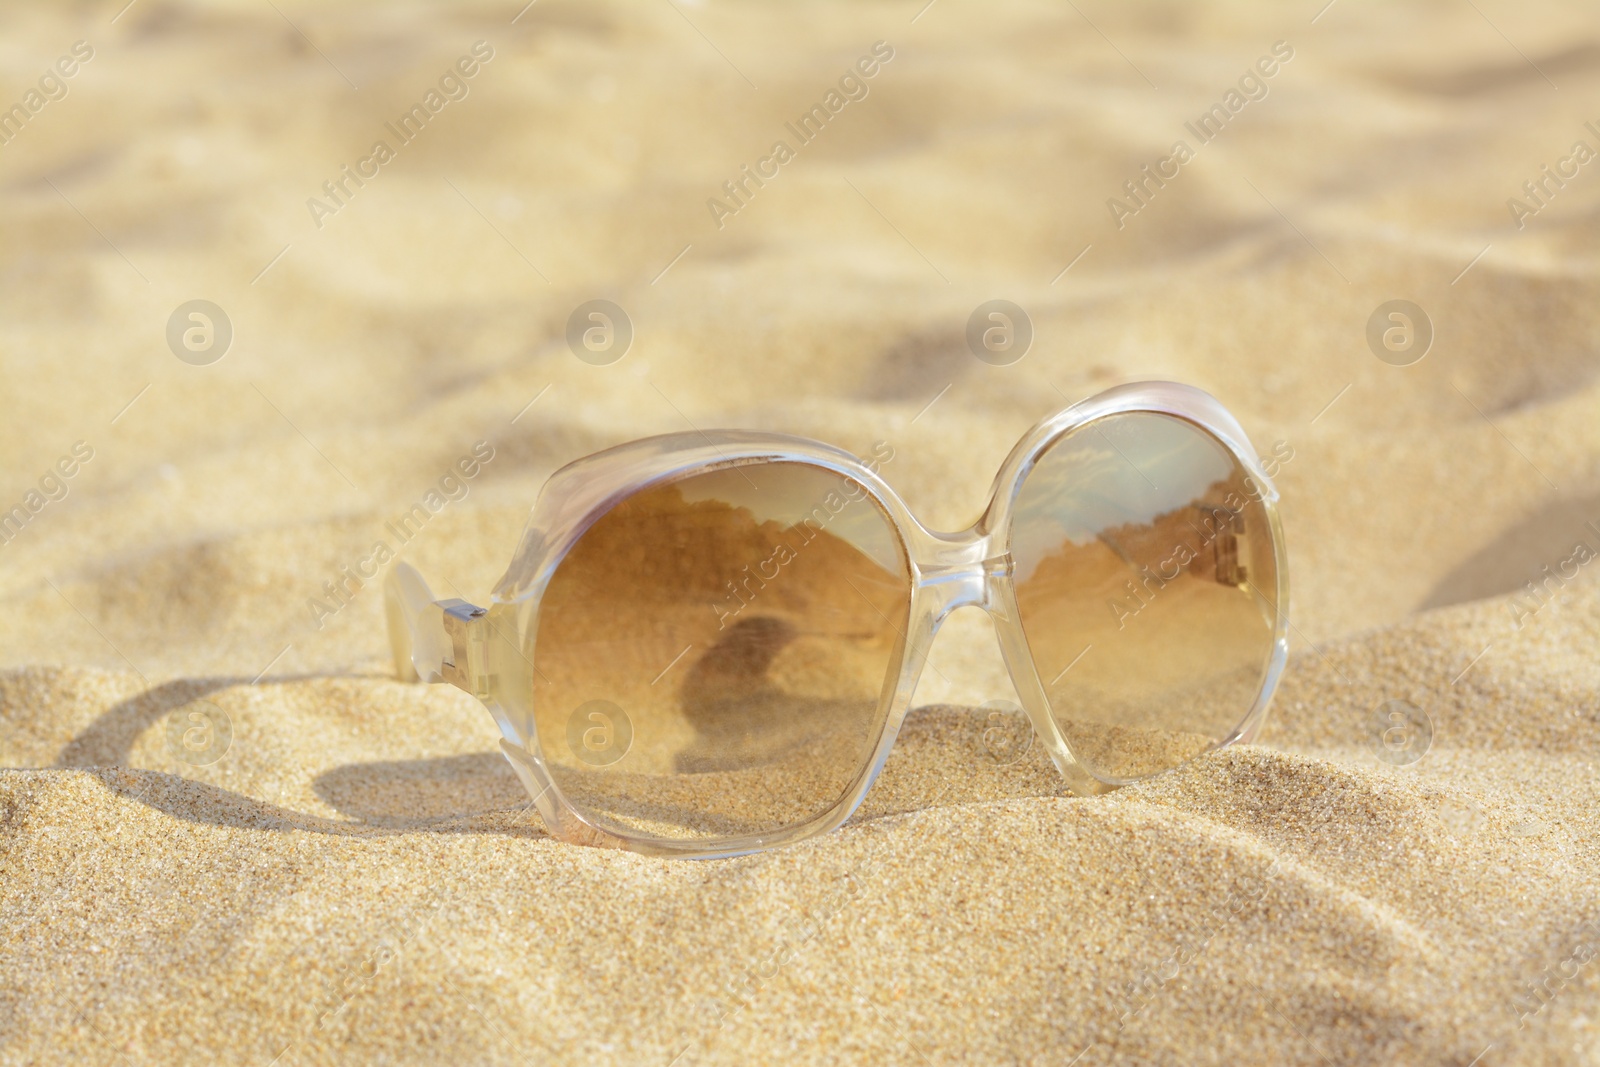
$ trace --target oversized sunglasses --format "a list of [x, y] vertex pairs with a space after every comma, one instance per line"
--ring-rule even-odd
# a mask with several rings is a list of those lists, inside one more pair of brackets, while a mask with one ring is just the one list
[[878, 473], [893, 451], [881, 443], [867, 459], [817, 442], [776, 434], [724, 431], [657, 436], [606, 450], [557, 470], [542, 488], [515, 556], [486, 608], [434, 598], [415, 569], [399, 563], [385, 585], [390, 638], [401, 677], [453, 683], [486, 704], [502, 732], [501, 746], [554, 838], [663, 856], [717, 858], [771, 848], [839, 827], [861, 803], [894, 745], [937, 630], [953, 609], [971, 604], [989, 613], [1023, 712], [1071, 791], [1088, 796], [1147, 777], [1259, 733], [1287, 654], [1287, 567], [1274, 487], [1239, 424], [1213, 397], [1189, 386], [1155, 382], [1113, 388], [1042, 421], [1019, 442], [1001, 467], [981, 519], [959, 534], [925, 529]]

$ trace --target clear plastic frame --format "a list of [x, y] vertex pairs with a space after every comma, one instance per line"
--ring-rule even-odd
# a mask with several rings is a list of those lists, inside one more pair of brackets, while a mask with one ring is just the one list
[[[579, 460], [554, 473], [542, 489], [516, 552], [487, 609], [456, 600], [435, 601], [415, 569], [397, 564], [386, 586], [389, 631], [398, 673], [403, 679], [453, 683], [484, 702], [500, 729], [501, 746], [553, 838], [572, 843], [684, 858], [728, 857], [775, 847], [837, 828], [856, 810], [881, 770], [907, 715], [922, 668], [942, 621], [958, 606], [978, 606], [993, 620], [1003, 657], [1033, 730], [1074, 793], [1092, 796], [1165, 769], [1170, 763], [1107, 758], [1150, 700], [1148, 689], [1122, 691], [1119, 675], [1159, 676], [1157, 667], [1130, 671], [1103, 659], [1099, 677], [1072, 662], [1055, 672], [1079, 641], [1102, 640], [1083, 628], [1076, 605], [1051, 601], [1051, 585], [1019, 597], [1018, 559], [1041, 551], [1024, 544], [1039, 523], [1043, 462], [1074, 470], [1088, 461], [1087, 441], [1102, 443], [1142, 478], [1141, 494], [1159, 502], [1158, 484], [1173, 480], [1128, 460], [1142, 438], [1157, 459], [1174, 453], [1160, 436], [1183, 432], [1206, 443], [1190, 480], [1217, 485], [1211, 452], [1232, 466], [1231, 484], [1249, 497], [1223, 506], [1209, 497], [1190, 506], [1188, 528], [1206, 527], [1203, 565], [1185, 548], [1179, 558], [1137, 569], [1121, 512], [1102, 520], [1098, 539], [1080, 536], [1092, 551], [1120, 555], [1128, 569], [1095, 632], [1111, 633], [1146, 625], [1144, 640], [1171, 644], [1174, 624], [1186, 635], [1214, 629], [1187, 605], [1230, 594], [1258, 615], [1248, 643], [1231, 649], [1204, 645], [1173, 669], [1201, 669], [1227, 655], [1237, 671], [1187, 697], [1184, 714], [1212, 725], [1162, 736], [1189, 740], [1177, 760], [1258, 736], [1287, 656], [1288, 573], [1275, 487], [1239, 424], [1214, 397], [1181, 383], [1151, 382], [1116, 387], [1055, 414], [1030, 430], [1004, 460], [980, 518], [966, 531], [938, 533], [923, 526], [871, 464], [839, 448], [791, 436], [743, 431], [674, 434], [635, 441]], [[589, 530], [639, 493], [702, 475], [766, 464], [791, 464], [819, 470], [859, 490], [899, 545], [896, 568], [906, 586], [894, 609], [885, 678], [875, 690], [857, 760], [838, 797], [823, 797], [802, 819], [752, 833], [671, 834], [597, 813], [552, 751], [551, 727], [539, 728], [541, 609], [557, 573]], [[1127, 704], [1126, 720], [1101, 721], [1078, 705]], [[1092, 484], [1061, 499], [1086, 499], [1103, 510], [1104, 494]], [[1162, 523], [1177, 510], [1154, 504], [1144, 507], [1148, 523]], [[1157, 608], [1179, 621], [1160, 630]], [[1078, 689], [1052, 688], [1064, 677], [1078, 680]], [[1194, 515], [1220, 515], [1214, 526], [1193, 521]], [[592, 728], [609, 731], [614, 724], [601, 714]], [[1167, 590], [1193, 571], [1199, 580]], [[1058, 573], [1079, 574], [1079, 561]], [[1099, 432], [1116, 425], [1121, 438]]]

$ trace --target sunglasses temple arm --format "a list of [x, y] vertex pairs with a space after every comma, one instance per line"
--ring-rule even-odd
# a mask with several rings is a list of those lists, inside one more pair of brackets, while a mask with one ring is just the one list
[[459, 599], [435, 600], [424, 579], [414, 567], [402, 562], [395, 565], [385, 584], [385, 605], [389, 636], [397, 676], [403, 681], [448, 682], [475, 696], [481, 695], [472, 680], [483, 675], [483, 648], [487, 633], [486, 610]]

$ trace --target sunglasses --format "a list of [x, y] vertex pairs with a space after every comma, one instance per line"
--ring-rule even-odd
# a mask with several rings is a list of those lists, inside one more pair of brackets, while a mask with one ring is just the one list
[[398, 563], [385, 585], [389, 635], [401, 678], [451, 683], [482, 700], [498, 723], [503, 750], [554, 838], [675, 858], [721, 858], [775, 847], [839, 827], [857, 809], [891, 752], [938, 628], [954, 608], [973, 605], [989, 613], [1022, 710], [1071, 791], [1090, 796], [1167, 770], [1203, 753], [1257, 736], [1287, 655], [1287, 567], [1274, 487], [1238, 423], [1213, 397], [1189, 386], [1156, 382], [1116, 387], [1038, 423], [1004, 460], [982, 518], [959, 534], [925, 529], [878, 473], [894, 452], [882, 442], [865, 459], [812, 440], [732, 430], [653, 437], [603, 451], [559, 469], [543, 486], [516, 554], [486, 609], [458, 600], [435, 600], [415, 568]]

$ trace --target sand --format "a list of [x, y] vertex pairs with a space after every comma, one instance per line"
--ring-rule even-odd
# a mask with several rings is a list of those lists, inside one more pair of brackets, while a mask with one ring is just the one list
[[[0, 556], [0, 1062], [307, 1064], [340, 1062], [1581, 1064], [1600, 1062], [1600, 777], [1600, 568], [1573, 561], [1578, 541], [1600, 552], [1600, 340], [1594, 240], [1600, 169], [1588, 162], [1519, 221], [1506, 203], [1600, 125], [1600, 45], [1589, 4], [1331, 5], [779, 4], [215, 5], [113, 2], [0, 10], [0, 107], [21, 100], [81, 40], [93, 51], [0, 150], [0, 511], [40, 504]], [[325, 584], [370, 568], [379, 543], [420, 568], [441, 594], [486, 602], [543, 477], [577, 456], [645, 434], [719, 426], [798, 432], [865, 453], [890, 442], [882, 473], [933, 526], [970, 522], [1002, 457], [1033, 421], [1104, 386], [1149, 376], [1190, 381], [1219, 395], [1276, 465], [1290, 547], [1294, 652], [1262, 740], [1100, 798], [1067, 797], [1037, 745], [995, 759], [987, 701], [1014, 699], [983, 619], [956, 615], [943, 633], [901, 743], [858, 816], [840, 831], [773, 853], [711, 864], [662, 861], [550, 841], [529, 811], [487, 715], [461, 692], [392, 679], [377, 583], [319, 612]], [[625, 307], [635, 334], [624, 358], [604, 366], [576, 358], [565, 337], [572, 310], [597, 298]], [[980, 362], [964, 341], [969, 315], [992, 298], [1021, 304], [1035, 336], [1018, 363]], [[1434, 334], [1426, 357], [1404, 368], [1377, 358], [1366, 335], [1375, 308], [1401, 298], [1424, 308]], [[234, 337], [220, 362], [181, 362], [165, 336], [175, 308], [203, 298], [226, 311]], [[881, 42], [865, 92], [779, 165], [771, 145]], [[462, 91], [380, 164], [371, 145], [431, 90]], [[1204, 143], [1185, 127], [1269, 66], [1222, 132]], [[390, 525], [433, 491], [444, 504], [418, 531]], [[780, 169], [735, 202], [722, 189], [748, 166]], [[347, 167], [378, 170], [333, 203], [322, 189]], [[1135, 202], [1121, 191], [1146, 166], [1174, 175]], [[454, 473], [480, 440], [494, 451], [470, 479]]]

